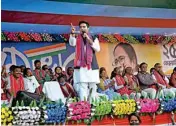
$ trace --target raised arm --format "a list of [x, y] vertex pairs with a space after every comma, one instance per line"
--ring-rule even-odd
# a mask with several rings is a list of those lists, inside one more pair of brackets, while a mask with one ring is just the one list
[[76, 46], [76, 42], [75, 33], [75, 28], [72, 24], [71, 22], [71, 32], [69, 40], [69, 44], [72, 46]]
[[69, 44], [72, 46], [76, 46], [76, 39], [71, 33], [69, 40]]

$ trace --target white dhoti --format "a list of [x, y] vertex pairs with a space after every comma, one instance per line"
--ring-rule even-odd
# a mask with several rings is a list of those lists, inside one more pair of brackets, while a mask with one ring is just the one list
[[[73, 77], [74, 81], [74, 88], [77, 92], [80, 97], [80, 100], [84, 100], [84, 99], [88, 100], [92, 100], [91, 99], [96, 97], [97, 95], [97, 86], [96, 84], [100, 83], [99, 75], [99, 71], [98, 69], [94, 70], [90, 69], [88, 71], [87, 67], [83, 68], [82, 66], [80, 69], [74, 69], [74, 73]], [[99, 42], [97, 38], [95, 38], [91, 46], [92, 48], [95, 52], [99, 52], [100, 51], [100, 47]], [[77, 41], [75, 37], [71, 35], [70, 34], [69, 42], [71, 46], [76, 46], [77, 49]], [[84, 44], [84, 50], [86, 53], [86, 47]], [[90, 93], [89, 95], [91, 88], [92, 90], [91, 95]], [[88, 96], [90, 95], [90, 99], [88, 99]], [[94, 67], [92, 66], [91, 66], [92, 68]]]
[[[91, 70], [93, 69], [88, 70], [86, 67], [84, 68], [81, 67], [80, 69], [75, 69], [74, 72], [74, 87], [78, 94], [80, 98], [80, 100], [84, 100], [84, 99], [88, 100], [88, 96], [90, 95], [90, 99], [95, 98], [97, 93], [97, 86], [96, 84], [100, 83], [99, 74], [99, 70]], [[91, 89], [92, 89], [92, 90], [91, 94], [89, 94]]]

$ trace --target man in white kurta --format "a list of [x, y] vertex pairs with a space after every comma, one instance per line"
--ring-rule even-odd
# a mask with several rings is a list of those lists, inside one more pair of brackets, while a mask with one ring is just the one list
[[[100, 47], [99, 42], [97, 38], [93, 39], [90, 39], [92, 38], [88, 36], [89, 25], [87, 22], [83, 21], [79, 23], [80, 30], [80, 34], [77, 36], [81, 35], [84, 40], [86, 39], [86, 40], [91, 47], [94, 53], [92, 54], [94, 55], [92, 59], [92, 63], [90, 68], [86, 66], [87, 67], [83, 67], [81, 66], [78, 68], [75, 67], [74, 72], [73, 78], [74, 80], [74, 87], [78, 94], [80, 98], [80, 100], [91, 100], [91, 99], [96, 97], [97, 91], [97, 83], [100, 83], [99, 76], [99, 70], [98, 65], [96, 59], [95, 52], [99, 52], [100, 51]], [[70, 35], [69, 42], [71, 46], [76, 46], [76, 50], [78, 45], [77, 41], [78, 37], [75, 37], [75, 33], [74, 35], [75, 30], [73, 26], [72, 27], [72, 34]], [[83, 44], [82, 43], [82, 47], [84, 45], [84, 54], [87, 54], [85, 53], [87, 50], [86, 45]], [[92, 92], [90, 91], [92, 88]], [[77, 55], [77, 51], [76, 54], [74, 55]], [[90, 99], [87, 98], [91, 97], [90, 98]]]

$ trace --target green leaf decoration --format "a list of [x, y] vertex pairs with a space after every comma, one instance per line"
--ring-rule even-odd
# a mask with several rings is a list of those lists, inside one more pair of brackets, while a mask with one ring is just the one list
[[6, 105], [4, 102], [1, 106], [2, 108], [7, 106]]
[[37, 107], [37, 104], [35, 99], [33, 102], [33, 107]]
[[94, 103], [95, 99], [94, 101], [94, 98], [91, 98], [92, 103]]
[[39, 107], [42, 107], [45, 99], [45, 97], [46, 99], [45, 94], [42, 99], [40, 101]]
[[79, 124], [80, 120], [77, 120], [77, 124]]
[[16, 106], [17, 107], [19, 107], [19, 101], [17, 99]]
[[91, 119], [91, 121], [92, 123], [95, 119], [94, 115]]
[[100, 120], [102, 120], [104, 116], [102, 116], [104, 115], [100, 116]]
[[32, 100], [29, 106], [32, 108], [33, 106], [33, 102]]
[[[73, 102], [77, 102], [76, 97], [73, 99]], [[85, 97], [84, 96], [84, 98], [85, 98]]]
[[100, 116], [97, 116], [97, 120], [100, 121]]
[[21, 105], [23, 108], [24, 104], [24, 101], [22, 99], [20, 107]]

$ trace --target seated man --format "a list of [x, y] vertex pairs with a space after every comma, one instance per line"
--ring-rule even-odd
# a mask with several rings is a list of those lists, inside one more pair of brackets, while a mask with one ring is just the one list
[[113, 71], [111, 73], [111, 80], [112, 78], [115, 82], [115, 88], [118, 94], [119, 92], [121, 96], [125, 98], [125, 97], [128, 98], [129, 98], [130, 94], [134, 95], [133, 94], [133, 91], [128, 89], [128, 88], [124, 79], [122, 75], [123, 74], [123, 70], [121, 69], [123, 69], [120, 65], [119, 67], [115, 67]]
[[73, 84], [73, 75], [74, 69], [72, 67], [68, 67], [67, 72], [67, 80], [72, 86]]
[[156, 63], [154, 66], [155, 70], [154, 68], [152, 75], [153, 74], [152, 76], [153, 78], [157, 83], [161, 89], [160, 93], [158, 97], [160, 97], [164, 98], [164, 96], [169, 97], [167, 96], [171, 97], [175, 97], [176, 89], [176, 88], [171, 88], [169, 84], [169, 80], [166, 76], [162, 70], [162, 67], [160, 63]]
[[141, 93], [144, 97], [147, 95], [146, 92], [142, 91], [141, 90], [140, 88], [138, 79], [134, 76], [133, 72], [132, 67], [127, 67], [125, 70], [125, 74], [124, 79], [127, 85], [129, 91], [130, 89], [132, 92], [130, 95], [131, 98], [135, 98], [139, 99], [141, 97]]
[[15, 66], [13, 70], [13, 74], [10, 75], [7, 79], [7, 87], [8, 91], [12, 94], [15, 99], [16, 97], [16, 95], [18, 91], [24, 91], [24, 82], [23, 77], [21, 72], [21, 68], [19, 66]]
[[35, 75], [34, 77], [30, 68], [25, 68], [23, 72], [24, 80], [24, 85], [25, 91], [29, 92], [34, 93], [40, 94], [40, 92], [38, 88], [40, 86], [38, 82], [35, 77]]
[[149, 97], [153, 99], [156, 97], [156, 89], [152, 88], [150, 88], [154, 85], [155, 87], [156, 83], [154, 79], [153, 79], [152, 75], [147, 72], [147, 66], [148, 66], [147, 64], [143, 62], [143, 63], [140, 64], [140, 71], [137, 75], [140, 85], [141, 89], [151, 96]]
[[40, 85], [39, 88], [41, 94], [42, 90], [42, 89], [45, 82], [50, 81], [50, 79], [47, 75], [47, 73], [43, 70], [41, 68], [41, 61], [39, 60], [35, 60], [34, 63], [35, 67], [34, 74], [35, 78], [36, 78]]
[[71, 98], [76, 97], [76, 94], [71, 84], [67, 83], [66, 80], [66, 76], [64, 75], [62, 75], [58, 77], [58, 81], [60, 85], [60, 87], [65, 97], [73, 97]]

